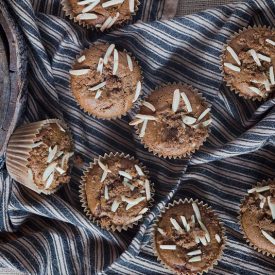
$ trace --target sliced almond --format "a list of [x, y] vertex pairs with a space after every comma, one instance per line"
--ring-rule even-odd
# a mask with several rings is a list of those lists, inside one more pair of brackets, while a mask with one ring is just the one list
[[199, 248], [198, 250], [191, 251], [186, 254], [189, 256], [194, 256], [202, 254], [202, 252]]
[[212, 123], [212, 119], [211, 118], [207, 120], [203, 122], [202, 121], [202, 126], [205, 127], [206, 127]]
[[149, 102], [145, 101], [143, 101], [142, 105], [150, 109], [151, 111], [155, 112], [156, 110], [154, 106]]
[[100, 0], [97, 0], [93, 2], [82, 10], [82, 13], [86, 13], [94, 9], [100, 2]]
[[256, 187], [248, 190], [247, 192], [250, 193], [256, 192], [259, 193], [270, 190], [270, 186], [267, 185], [267, 186], [260, 187]]
[[160, 249], [165, 250], [176, 250], [176, 245], [160, 245]]
[[[113, 18], [110, 16], [109, 16], [102, 25], [100, 29], [101, 32], [103, 32], [107, 29]], [[105, 65], [108, 63], [104, 63]]]
[[134, 13], [135, 0], [129, 0], [129, 9], [130, 13]]
[[140, 131], [139, 137], [144, 137], [145, 135], [146, 130], [148, 121], [146, 118], [143, 122], [143, 124]]
[[215, 238], [218, 243], [222, 242], [221, 241], [221, 237], [217, 234], [215, 234]]
[[182, 119], [183, 123], [187, 125], [191, 125], [195, 123], [197, 121], [196, 118], [189, 116], [183, 116]]
[[108, 29], [112, 27], [117, 20], [119, 18], [120, 14], [118, 11], [116, 14], [112, 19], [109, 24], [106, 28]]
[[203, 119], [210, 111], [210, 108], [208, 108], [204, 110], [198, 118], [197, 121], [199, 121]]
[[[109, 196], [108, 189], [107, 185], [105, 185], [104, 190], [104, 196], [105, 200], [109, 200]], [[104, 170], [104, 172], [105, 172], [105, 171]]]
[[120, 171], [122, 170], [118, 171], [119, 175], [120, 175], [131, 180], [132, 180], [132, 176], [128, 173], [124, 171]]
[[[108, 174], [108, 171], [107, 170], [103, 170], [102, 176], [100, 182], [103, 182], [106, 178]], [[108, 167], [107, 166], [107, 168], [108, 168]]]
[[138, 204], [144, 200], [145, 200], [145, 197], [140, 197], [134, 200], [130, 203], [128, 203], [128, 205], [126, 207], [126, 211]]
[[133, 63], [131, 58], [130, 55], [126, 54], [128, 66], [130, 71], [132, 72], [133, 70]]
[[98, 158], [98, 164], [103, 171], [111, 172], [108, 168], [108, 166], [103, 164]]
[[257, 66], [261, 66], [261, 63], [257, 54], [255, 50], [253, 49], [252, 49], [248, 51], [251, 55], [255, 62], [256, 62]]
[[200, 242], [205, 246], [207, 246], [207, 241], [205, 237], [199, 237]]
[[173, 94], [172, 109], [173, 112], [176, 113], [178, 109], [180, 101], [180, 94], [179, 89], [176, 89]]
[[76, 70], [71, 70], [68, 72], [72, 75], [77, 76], [88, 74], [90, 71], [90, 69], [80, 69]]
[[180, 94], [184, 102], [187, 109], [188, 113], [192, 112], [192, 107], [190, 102], [188, 98], [184, 92], [180, 92], [182, 93]]
[[148, 178], [147, 180], [146, 178], [144, 185], [146, 194], [146, 198], [148, 202], [151, 198], [150, 185]]
[[113, 75], [116, 75], [118, 68], [118, 61], [119, 63], [118, 56], [118, 52], [115, 48], [114, 51], [114, 56], [113, 71]]
[[190, 225], [188, 224], [186, 219], [185, 216], [180, 216], [184, 227], [187, 233], [188, 232], [190, 231]]
[[159, 228], [157, 228], [158, 231], [161, 235], [166, 236], [166, 234], [163, 229]]
[[200, 226], [205, 233], [205, 237], [208, 243], [209, 242], [211, 241], [209, 232], [206, 227], [201, 220], [198, 220], [198, 221], [200, 225]]
[[92, 13], [83, 13], [85, 14], [80, 14], [76, 16], [76, 19], [79, 20], [93, 20], [97, 19], [98, 16], [96, 14]]
[[103, 64], [104, 66], [103, 62], [103, 58], [100, 58], [98, 64], [97, 68], [97, 72], [101, 74], [99, 75], [102, 75], [103, 69]]
[[141, 83], [139, 80], [137, 83], [135, 94], [133, 101], [134, 102], [138, 99], [141, 91]]
[[57, 167], [55, 168], [58, 173], [62, 175], [67, 171], [63, 170], [61, 167]]
[[268, 62], [271, 62], [271, 58], [262, 54], [260, 54], [258, 53], [257, 55], [260, 60]]
[[180, 232], [184, 231], [183, 230], [178, 223], [174, 218], [170, 218], [170, 221], [175, 229]]
[[83, 63], [81, 62], [85, 61], [86, 58], [85, 55], [83, 55], [77, 59], [78, 64], [79, 63]]
[[97, 0], [86, 0], [78, 2], [77, 1], [77, 5], [86, 5], [94, 2]]
[[46, 181], [48, 178], [54, 171], [57, 165], [57, 164], [58, 163], [54, 162], [49, 165], [47, 167], [44, 172], [42, 176], [42, 181]]
[[121, 203], [116, 200], [114, 200], [112, 204], [111, 209], [112, 212], [116, 212], [120, 204]]
[[139, 213], [139, 215], [142, 215], [146, 213], [149, 209], [147, 208], [143, 208]]
[[266, 38], [266, 42], [274, 46], [275, 46], [275, 42], [273, 40], [267, 39]]
[[240, 67], [234, 65], [230, 63], [224, 63], [224, 66], [230, 69], [231, 70], [238, 72], [242, 71], [241, 70]]
[[202, 260], [201, 256], [196, 256], [191, 258], [187, 261], [190, 262], [198, 262]]
[[139, 176], [145, 176], [145, 175], [140, 167], [136, 164], [134, 165], [137, 172]]
[[102, 7], [105, 8], [106, 8], [116, 5], [122, 4], [124, 1], [125, 0], [112, 0], [102, 3]]
[[269, 208], [270, 208], [272, 216], [272, 219], [275, 220], [275, 205], [272, 201], [271, 203], [271, 198], [269, 195], [267, 198]]
[[52, 161], [54, 158], [56, 154], [58, 149], [58, 145], [55, 145], [53, 149], [50, 147], [49, 148], [49, 152], [47, 160], [47, 163], [53, 162]]
[[102, 92], [101, 90], [97, 90], [95, 97], [95, 99], [97, 99], [101, 96]]
[[237, 63], [239, 65], [241, 65], [241, 63], [239, 59], [237, 54], [236, 53], [233, 49], [232, 47], [228, 46], [226, 48], [229, 53], [230, 53], [233, 58]]
[[274, 72], [274, 68], [272, 65], [269, 69], [269, 76], [271, 84], [272, 85], [274, 85], [275, 83]]
[[48, 178], [46, 181], [45, 185], [45, 189], [48, 189], [52, 184], [54, 180], [54, 171]]
[[261, 231], [265, 238], [269, 241], [274, 245], [275, 245], [275, 240], [270, 234], [269, 235], [266, 231], [262, 230]]
[[157, 118], [153, 116], [149, 115], [138, 114], [137, 113], [136, 118], [139, 118], [145, 120], [157, 120]]
[[201, 220], [201, 216], [199, 208], [196, 202], [193, 202], [192, 205], [195, 215], [198, 221]]
[[141, 119], [136, 119], [132, 121], [128, 124], [132, 126], [134, 125], [137, 125], [143, 122], [145, 120]]
[[43, 143], [44, 142], [41, 141], [37, 142], [31, 145], [33, 146], [30, 147], [35, 148], [36, 148], [43, 144]]
[[90, 91], [97, 91], [97, 90], [102, 88], [106, 85], [106, 81], [103, 82], [95, 86], [88, 89]]
[[105, 65], [108, 63], [108, 60], [112, 53], [115, 48], [115, 44], [111, 44], [108, 48], [106, 52], [104, 57], [103, 62]]
[[131, 184], [127, 181], [125, 181], [129, 179], [125, 178], [124, 178], [123, 182], [124, 186], [125, 186], [129, 187], [132, 192], [135, 188], [135, 186]]

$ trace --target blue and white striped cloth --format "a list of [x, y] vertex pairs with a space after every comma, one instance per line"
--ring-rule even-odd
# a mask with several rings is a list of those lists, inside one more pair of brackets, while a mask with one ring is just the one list
[[[38, 195], [10, 179], [5, 169], [0, 172], [1, 217], [0, 222], [0, 266], [13, 268], [30, 274], [145, 274], [167, 274], [168, 272], [154, 257], [151, 245], [150, 230], [153, 220], [165, 203], [176, 198], [193, 197], [204, 201], [211, 205], [224, 223], [227, 231], [228, 242], [222, 260], [209, 274], [274, 274], [275, 266], [274, 260], [255, 251], [246, 244], [237, 225], [237, 219], [240, 201], [250, 187], [258, 181], [275, 176], [275, 103], [273, 99], [263, 103], [246, 101], [232, 93], [223, 85], [220, 69], [220, 55], [224, 44], [233, 33], [249, 25], [257, 24], [275, 26], [275, 2], [270, 0], [258, 0], [226, 6], [167, 21], [152, 21], [162, 16], [164, 1], [144, 0], [136, 19], [136, 23], [102, 36], [91, 31], [87, 31], [65, 19], [58, 0], [35, 0], [32, 6], [28, 0], [6, 0], [23, 31], [29, 47], [29, 94], [25, 122], [51, 117], [63, 117], [72, 130], [77, 152], [84, 161], [84, 168], [92, 158], [109, 151], [121, 151], [136, 156], [149, 168], [152, 179], [156, 186], [156, 201], [154, 207], [141, 225], [129, 231], [115, 234], [107, 232], [90, 223], [82, 211], [78, 196], [79, 183], [83, 167], [74, 167], [71, 183], [52, 196]], [[190, 160], [169, 160], [157, 158], [142, 147], [129, 124], [130, 116], [114, 121], [101, 121], [90, 117], [81, 111], [75, 102], [68, 87], [70, 67], [79, 51], [98, 38], [118, 44], [134, 54], [141, 64], [144, 74], [144, 88], [147, 92], [164, 82], [182, 81], [198, 88], [212, 105], [213, 123], [211, 135], [203, 147]]]

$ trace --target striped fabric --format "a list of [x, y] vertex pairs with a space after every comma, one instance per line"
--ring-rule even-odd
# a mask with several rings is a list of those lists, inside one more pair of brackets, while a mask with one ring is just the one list
[[[226, 226], [228, 241], [222, 260], [209, 274], [274, 274], [275, 266], [274, 260], [255, 251], [246, 244], [240, 232], [237, 219], [240, 201], [248, 189], [258, 181], [275, 176], [275, 100], [270, 100], [261, 104], [244, 100], [229, 91], [222, 83], [219, 60], [223, 45], [232, 34], [245, 26], [257, 24], [275, 25], [275, 2], [270, 0], [258, 0], [226, 6], [167, 21], [151, 21], [162, 16], [164, 1], [142, 1], [141, 9], [136, 18], [137, 23], [108, 34], [102, 35], [87, 31], [65, 19], [58, 0], [33, 0], [34, 9], [28, 0], [6, 0], [24, 33], [29, 47], [29, 87], [28, 107], [25, 114], [25, 122], [51, 117], [63, 117], [72, 130], [76, 146], [76, 153], [84, 160], [73, 168], [71, 183], [52, 196], [38, 195], [10, 179], [5, 169], [0, 172], [1, 215], [0, 224], [0, 266], [11, 268], [31, 274], [145, 274], [152, 275], [169, 273], [154, 257], [151, 244], [150, 231], [153, 220], [167, 202], [176, 198], [193, 197], [204, 201], [213, 207]], [[163, 82], [182, 81], [192, 85], [201, 91], [212, 105], [212, 112], [214, 120], [210, 137], [203, 147], [189, 160], [169, 160], [157, 158], [145, 150], [128, 124], [133, 113], [117, 121], [101, 121], [90, 117], [79, 109], [70, 92], [68, 71], [76, 55], [91, 42], [98, 39], [115, 43], [134, 53], [143, 68], [145, 80], [144, 88], [147, 93]], [[155, 205], [142, 224], [130, 231], [111, 234], [90, 223], [82, 211], [78, 197], [79, 181], [83, 169], [92, 158], [109, 151], [121, 151], [136, 156], [148, 167], [156, 188]]]

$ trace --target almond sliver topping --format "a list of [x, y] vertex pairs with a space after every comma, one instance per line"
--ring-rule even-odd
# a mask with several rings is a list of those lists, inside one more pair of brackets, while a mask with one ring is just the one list
[[54, 162], [49, 165], [47, 167], [44, 172], [42, 176], [42, 181], [46, 181], [49, 177], [54, 171], [57, 165], [57, 164], [58, 163]]
[[233, 58], [237, 63], [239, 65], [241, 65], [241, 63], [239, 59], [237, 54], [236, 53], [233, 49], [232, 47], [228, 46], [226, 48], [229, 53], [230, 53]]
[[81, 62], [85, 61], [86, 58], [85, 55], [83, 55], [77, 59], [78, 64], [79, 63], [83, 63]]
[[76, 19], [79, 20], [93, 20], [97, 19], [98, 16], [96, 14], [90, 13], [83, 13], [85, 14], [80, 14], [76, 16]]
[[113, 75], [116, 75], [118, 68], [118, 61], [119, 63], [118, 56], [118, 52], [115, 48], [114, 51], [114, 55], [113, 70]]
[[259, 59], [267, 62], [271, 62], [271, 58], [262, 54], [260, 54], [258, 53], [257, 55]]
[[139, 97], [141, 90], [141, 83], [139, 80], [137, 83], [135, 94], [133, 101], [134, 103], [138, 98]]
[[266, 185], [268, 186], [258, 187], [256, 187], [248, 190], [248, 193], [258, 192], [258, 193], [270, 190], [270, 186]]
[[112, 212], [116, 212], [120, 204], [117, 200], [114, 200], [112, 204], [111, 209]]
[[266, 231], [262, 230], [261, 231], [265, 238], [269, 241], [274, 245], [275, 245], [275, 240], [270, 234], [269, 235]]
[[157, 118], [153, 116], [149, 115], [138, 114], [137, 113], [136, 118], [139, 118], [145, 120], [157, 120]]
[[139, 213], [139, 215], [142, 215], [146, 213], [149, 209], [147, 208], [143, 208]]
[[86, 5], [94, 2], [98, 0], [85, 0], [83, 1], [77, 2], [77, 5]]
[[165, 250], [176, 250], [176, 245], [160, 245], [160, 249]]
[[191, 251], [186, 254], [189, 256], [194, 256], [202, 254], [202, 252], [199, 248], [198, 250]]
[[173, 94], [172, 109], [172, 111], [176, 113], [178, 109], [180, 101], [180, 94], [179, 89], [176, 89]]
[[54, 158], [57, 152], [58, 148], [58, 147], [56, 144], [53, 149], [50, 147], [49, 148], [49, 152], [47, 160], [47, 163], [53, 162], [52, 161]]
[[201, 220], [201, 216], [199, 208], [196, 202], [193, 202], [192, 205], [195, 215], [198, 221]]
[[198, 118], [197, 121], [199, 121], [203, 119], [210, 111], [210, 108], [208, 108], [204, 110]]
[[135, 0], [129, 0], [129, 9], [130, 13], [134, 13], [134, 10]]
[[234, 65], [230, 63], [224, 63], [224, 66], [230, 69], [231, 70], [238, 72], [242, 71], [241, 70], [240, 67]]
[[128, 173], [124, 171], [119, 170], [121, 171], [118, 172], [119, 174], [120, 175], [131, 180], [132, 180], [132, 176]]
[[90, 11], [96, 7], [100, 2], [100, 0], [97, 0], [95, 1], [86, 7], [82, 10], [82, 13], [86, 13]]
[[188, 98], [184, 92], [180, 92], [182, 93], [180, 94], [184, 102], [187, 109], [188, 113], [192, 112], [192, 107], [190, 102]]
[[105, 185], [104, 190], [104, 198], [107, 200], [109, 200], [109, 196], [108, 189], [107, 185]]
[[247, 87], [253, 92], [259, 95], [261, 95], [261, 90], [258, 88], [251, 86]]
[[191, 125], [195, 123], [196, 122], [196, 118], [189, 116], [183, 116], [182, 119], [183, 123], [187, 125]]
[[162, 235], [165, 236], [166, 235], [163, 229], [159, 228], [157, 228], [158, 232]]
[[149, 102], [145, 101], [143, 101], [142, 105], [150, 109], [151, 111], [155, 112], [156, 110], [154, 106]]
[[111, 7], [112, 6], [121, 4], [125, 1], [123, 0], [109, 0], [111, 1], [104, 2], [102, 5], [103, 8]]
[[146, 178], [144, 185], [146, 194], [146, 198], [148, 202], [151, 198], [150, 185], [148, 178], [147, 180]]
[[134, 200], [130, 203], [128, 203], [128, 205], [126, 207], [126, 211], [138, 204], [142, 201], [145, 200], [145, 197], [140, 197]]
[[184, 231], [183, 230], [178, 223], [174, 218], [170, 218], [170, 221], [175, 229], [180, 232]]
[[140, 132], [139, 137], [144, 137], [147, 125], [148, 121], [149, 120], [145, 119], [141, 128]]
[[59, 172], [59, 174], [61, 174], [61, 175], [65, 173], [66, 171], [59, 167], [54, 168], [57, 169], [55, 170]]
[[105, 166], [98, 158], [98, 164], [103, 171], [111, 172], [108, 168], [106, 164]]
[[253, 49], [252, 49], [248, 51], [251, 55], [255, 62], [256, 62], [257, 66], [261, 66], [261, 63], [255, 50]]
[[128, 66], [130, 71], [132, 72], [133, 70], [133, 63], [131, 58], [130, 55], [126, 54]]
[[215, 238], [218, 243], [222, 242], [221, 241], [221, 239], [219, 235], [217, 234], [215, 234]]
[[115, 44], [111, 44], [108, 48], [105, 54], [103, 61], [105, 65], [108, 63], [108, 60], [112, 53], [115, 48]]
[[137, 125], [143, 122], [145, 120], [141, 119], [136, 119], [132, 121], [128, 124], [132, 126], [134, 125]]
[[191, 258], [187, 261], [190, 262], [197, 262], [201, 261], [202, 257], [201, 259], [201, 256], [196, 256]]
[[275, 84], [274, 69], [272, 65], [269, 69], [269, 76], [271, 84], [272, 85], [274, 85]]
[[106, 85], [106, 81], [103, 82], [95, 86], [88, 89], [90, 91], [96, 91], [101, 88], [102, 88]]
[[266, 42], [274, 46], [275, 46], [275, 42], [269, 39], [266, 39]]
[[271, 203], [271, 198], [269, 195], [267, 198], [269, 208], [270, 208], [272, 216], [272, 219], [275, 220], [275, 205], [272, 201]]
[[144, 176], [145, 175], [140, 167], [136, 164], [134, 165], [137, 172], [139, 176]]
[[200, 226], [205, 233], [205, 237], [208, 242], [212, 241], [210, 240], [210, 236], [209, 232], [206, 227], [202, 222], [203, 221], [199, 220], [198, 221], [200, 225]]
[[101, 75], [103, 71], [103, 58], [100, 58], [98, 64], [97, 68], [97, 72], [101, 73], [99, 74]]
[[199, 237], [200, 242], [205, 246], [207, 246], [207, 241], [205, 237]]
[[117, 20], [119, 18], [120, 14], [118, 11], [116, 14], [116, 16], [114, 16], [107, 27], [107, 29], [111, 28]]
[[[113, 18], [110, 16], [105, 20], [105, 21], [101, 27], [101, 29], [100, 27], [101, 32], [105, 31], [105, 29], [107, 29]], [[104, 63], [105, 65], [108, 63]]]
[[190, 231], [190, 225], [188, 224], [186, 219], [185, 216], [180, 216], [184, 227], [187, 233], [188, 232]]
[[31, 147], [34, 148], [38, 147], [43, 144], [43, 141], [41, 141], [39, 142], [33, 143]]
[[[106, 178], [108, 174], [108, 171], [107, 170], [103, 170], [102, 176], [100, 182], [103, 182]], [[107, 168], [108, 168], [108, 167], [107, 166]]]
[[206, 127], [212, 123], [212, 119], [211, 118], [207, 120], [203, 122], [202, 123], [203, 127]]
[[266, 80], [265, 80], [263, 84], [264, 84], [266, 91], [270, 91], [270, 87], [271, 89], [270, 84], [270, 83], [268, 79]]
[[45, 189], [47, 189], [52, 185], [54, 178], [54, 171], [48, 178], [45, 184]]
[[76, 70], [71, 70], [68, 72], [72, 75], [77, 76], [88, 74], [90, 71], [90, 69], [80, 69]]
[[102, 92], [101, 90], [97, 90], [95, 97], [95, 99], [97, 99], [101, 96]]

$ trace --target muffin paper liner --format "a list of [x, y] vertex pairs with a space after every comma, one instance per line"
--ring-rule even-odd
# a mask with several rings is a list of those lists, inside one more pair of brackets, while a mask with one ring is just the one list
[[69, 128], [64, 122], [58, 119], [49, 119], [40, 121], [24, 125], [16, 129], [10, 138], [7, 149], [6, 156], [6, 165], [9, 175], [15, 180], [27, 187], [38, 193], [42, 193], [48, 195], [54, 193], [63, 185], [59, 185], [59, 186], [51, 190], [47, 190], [39, 189], [28, 172], [29, 168], [27, 167], [28, 163], [28, 159], [34, 143], [35, 139], [40, 132], [43, 127], [44, 126], [50, 123], [57, 123], [62, 126], [70, 137], [71, 141], [72, 140]]
[[[121, 232], [123, 230], [127, 231], [129, 227], [130, 228], [134, 228], [132, 227], [136, 225], [141, 221], [142, 221], [145, 216], [148, 212], [149, 210], [143, 215], [143, 218], [135, 222], [123, 226], [113, 225], [106, 227], [101, 226], [100, 222], [99, 221], [96, 217], [94, 217], [90, 210], [88, 205], [85, 187], [86, 187], [86, 178], [89, 171], [95, 165], [97, 165], [99, 159], [103, 161], [109, 158], [118, 157], [122, 157], [131, 160], [133, 160], [140, 166], [144, 173], [148, 178], [149, 172], [145, 166], [140, 162], [136, 159], [128, 154], [126, 155], [123, 153], [116, 152], [116, 153], [111, 152], [110, 154], [106, 154], [106, 153], [102, 156], [97, 157], [93, 162], [90, 162], [89, 167], [83, 172], [83, 176], [81, 178], [80, 188], [79, 193], [80, 201], [84, 210], [84, 212], [89, 219], [91, 221], [98, 226], [109, 231], [113, 232], [117, 231]], [[150, 209], [152, 206], [154, 201], [153, 197], [155, 192], [154, 188], [154, 184], [149, 180], [150, 184], [151, 195], [151, 199], [148, 202], [148, 206], [146, 206]]]
[[[132, 61], [136, 63], [136, 65], [140, 68], [141, 76], [140, 83], [141, 81], [141, 89], [140, 94], [138, 98], [132, 105], [130, 109], [120, 115], [109, 118], [100, 117], [93, 114], [86, 110], [80, 105], [73, 92], [71, 86], [71, 75], [70, 78], [69, 88], [74, 99], [77, 105], [83, 112], [96, 119], [105, 120], [114, 120], [119, 119], [124, 116], [126, 115], [133, 110], [138, 109], [142, 104], [142, 98], [144, 94], [143, 83], [144, 78], [142, 69], [135, 57], [132, 53], [127, 51], [124, 48], [123, 52], [127, 54], [131, 57]], [[76, 56], [75, 61], [72, 65], [71, 69], [77, 63], [77, 59], [83, 55], [84, 51], [92, 48], [93, 46], [103, 44], [110, 45], [112, 44], [101, 42], [93, 42], [95, 43], [91, 43], [89, 47], [84, 49]]]
[[220, 221], [218, 217], [212, 209], [211, 207], [201, 201], [198, 201], [198, 199], [194, 200], [191, 198], [189, 199], [185, 198], [184, 200], [180, 199], [179, 200], [175, 200], [171, 203], [167, 203], [169, 204], [162, 210], [160, 214], [155, 221], [152, 228], [152, 245], [154, 253], [160, 263], [175, 274], [184, 274], [174, 269], [169, 266], [163, 261], [162, 261], [161, 257], [158, 252], [155, 234], [157, 230], [159, 222], [164, 213], [169, 209], [175, 206], [176, 205], [187, 203], [192, 204], [190, 203], [196, 202], [198, 206], [199, 205], [205, 207], [209, 212], [213, 213], [215, 218], [218, 222], [221, 228], [222, 233], [220, 237], [221, 237], [222, 243], [220, 251], [218, 256], [216, 260], [214, 260], [212, 264], [208, 267], [200, 272], [195, 271], [193, 272], [183, 273], [187, 275], [203, 274], [214, 268], [214, 266], [218, 264], [218, 261], [220, 261], [222, 257], [224, 248], [225, 248], [227, 240], [225, 233], [224, 224]]
[[[101, 33], [100, 28], [96, 28], [96, 27], [85, 22], [85, 20], [80, 20], [76, 19], [76, 16], [78, 15], [74, 15], [71, 5], [68, 0], [63, 0], [61, 1], [62, 9], [65, 13], [65, 15], [69, 17], [69, 19], [83, 27], [89, 29], [95, 30]], [[103, 32], [107, 32], [112, 31], [118, 29], [118, 28], [128, 24], [132, 21], [133, 16], [135, 16], [139, 8], [140, 3], [138, 0], [137, 3], [135, 5], [135, 9], [134, 13], [131, 14], [130, 19], [126, 20], [123, 22], [119, 24], [116, 24], [116, 23], [110, 28], [104, 30]]]
[[[273, 254], [268, 251], [263, 250], [259, 248], [254, 244], [251, 242], [250, 241], [243, 228], [241, 220], [242, 213], [241, 212], [241, 207], [246, 203], [246, 199], [249, 197], [249, 193], [247, 193], [243, 199], [241, 201], [240, 208], [239, 206], [238, 224], [240, 228], [241, 234], [242, 232], [243, 237], [247, 244], [255, 250], [261, 253], [266, 256], [270, 256], [274, 258], [275, 258], [275, 254]], [[256, 185], [251, 187], [251, 188], [265, 186], [265, 185], [269, 185], [270, 183], [275, 181], [275, 179], [269, 179], [267, 180], [263, 180], [262, 182], [258, 182]]]
[[246, 31], [251, 29], [260, 30], [272, 30], [273, 28], [269, 26], [249, 26], [248, 27], [244, 27], [244, 28], [239, 30], [239, 31], [234, 33], [227, 41], [223, 48], [222, 53], [220, 57], [220, 68], [222, 76], [223, 81], [228, 88], [233, 92], [239, 96], [250, 100], [257, 101], [255, 100], [262, 101], [268, 99], [269, 95], [265, 98], [260, 96], [249, 96], [244, 94], [238, 90], [237, 90], [229, 83], [225, 80], [225, 75], [223, 63], [224, 63], [224, 57], [226, 52], [226, 48], [231, 40], [232, 40], [242, 33]]
[[[134, 125], [135, 131], [140, 141], [147, 150], [152, 153], [156, 156], [170, 159], [174, 159], [190, 157], [192, 154], [200, 148], [209, 136], [211, 132], [210, 128], [212, 123], [206, 128], [208, 128], [208, 132], [204, 139], [195, 147], [189, 152], [187, 152], [184, 154], [180, 156], [167, 155], [159, 152], [156, 152], [152, 149], [146, 145], [142, 137], [139, 136], [140, 132], [140, 128], [138, 125]], [[190, 85], [183, 83], [178, 82], [174, 82], [172, 83], [168, 83], [159, 85], [159, 86], [149, 93], [146, 97], [147, 98], [155, 91], [160, 90], [158, 89], [163, 88], [172, 85], [180, 85], [188, 89], [189, 89], [197, 95], [202, 101], [206, 106], [206, 108], [211, 108], [211, 104], [209, 104], [200, 92], [195, 88]], [[209, 113], [210, 119], [212, 118], [211, 114], [211, 110]], [[142, 102], [139, 104], [142, 105]]]

